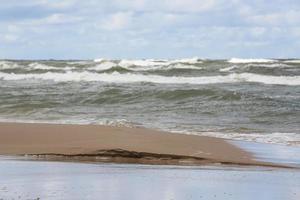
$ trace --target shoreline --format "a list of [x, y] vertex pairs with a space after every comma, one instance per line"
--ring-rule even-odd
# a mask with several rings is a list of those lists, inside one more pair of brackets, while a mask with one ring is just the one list
[[247, 166], [256, 166], [277, 167], [292, 168], [291, 166], [275, 163], [261, 161], [257, 161], [252, 154], [232, 144], [224, 139], [202, 136], [188, 135], [172, 133], [141, 128], [114, 127], [99, 125], [86, 125], [19, 123], [4, 123], [0, 122], [0, 155], [17, 156], [26, 156], [32, 159], [45, 160], [74, 161], [110, 162], [117, 163], [151, 164], [160, 165], [198, 165], [217, 164]]

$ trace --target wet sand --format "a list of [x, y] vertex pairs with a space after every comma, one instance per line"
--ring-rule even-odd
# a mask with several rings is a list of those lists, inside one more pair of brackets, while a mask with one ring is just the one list
[[275, 200], [298, 200], [300, 197], [300, 170], [259, 167], [213, 167], [209, 166], [195, 167], [188, 167], [172, 166], [113, 164], [95, 164], [64, 162], [34, 161], [18, 160], [0, 157], [0, 199], [75, 199], [108, 199], [106, 200], [119, 199], [131, 200], [140, 199], [187, 199], [194, 200], [198, 199], [215, 200], [230, 200], [234, 199], [251, 200], [255, 199], [260, 200], [270, 199]]
[[136, 128], [114, 127], [95, 125], [71, 125], [16, 123], [0, 123], [0, 155], [31, 155], [35, 158], [44, 159], [64, 160], [99, 161], [103, 161], [123, 163], [163, 164], [197, 164], [195, 165], [216, 163], [246, 165], [274, 165], [269, 163], [254, 160], [251, 154], [230, 143], [225, 140], [211, 137], [187, 135], [170, 133], [141, 128]]

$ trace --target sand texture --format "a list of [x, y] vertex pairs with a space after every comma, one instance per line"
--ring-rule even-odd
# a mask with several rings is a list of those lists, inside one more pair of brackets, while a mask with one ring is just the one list
[[217, 163], [228, 164], [251, 165], [261, 165], [272, 166], [275, 164], [255, 161], [252, 155], [222, 139], [202, 136], [178, 134], [164, 132], [141, 128], [113, 127], [97, 125], [69, 125], [47, 124], [13, 123], [0, 123], [0, 154], [5, 155], [30, 155], [36, 158], [47, 159], [54, 159], [92, 161], [101, 161], [129, 163], [162, 164], [206, 164]]

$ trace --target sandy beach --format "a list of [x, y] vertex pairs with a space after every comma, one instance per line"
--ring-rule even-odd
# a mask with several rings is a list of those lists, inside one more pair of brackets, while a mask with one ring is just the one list
[[72, 161], [91, 161], [125, 163], [154, 164], [198, 165], [211, 164], [251, 165], [262, 166], [285, 167], [285, 165], [255, 160], [252, 154], [223, 139], [210, 137], [179, 134], [164, 132], [141, 128], [114, 127], [97, 125], [70, 125], [48, 124], [12, 123], [0, 123], [0, 155], [19, 155], [37, 159]]

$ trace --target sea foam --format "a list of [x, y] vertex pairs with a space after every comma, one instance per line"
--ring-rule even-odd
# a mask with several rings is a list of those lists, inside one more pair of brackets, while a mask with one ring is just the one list
[[267, 59], [247, 59], [235, 58], [232, 58], [226, 62], [233, 63], [268, 63], [277, 62], [277, 60]]
[[300, 64], [300, 60], [288, 60], [284, 61], [284, 63], [298, 64]]
[[0, 80], [26, 80], [31, 79], [44, 80], [48, 80], [58, 82], [70, 82], [72, 81], [77, 82], [81, 81], [92, 82], [98, 82], [121, 83], [128, 83], [145, 82], [161, 84], [208, 84], [227, 83], [248, 82], [268, 84], [281, 85], [288, 85], [293, 86], [300, 85], [300, 76], [272, 76], [249, 73], [234, 73], [222, 76], [223, 75], [213, 76], [187, 77], [181, 76], [170, 76], [150, 75], [127, 73], [124, 74], [116, 72], [110, 73], [95, 73], [86, 71], [82, 72], [67, 71], [64, 73], [58, 73], [50, 72], [38, 74], [31, 73], [27, 74], [23, 74], [7, 73], [0, 72]]

